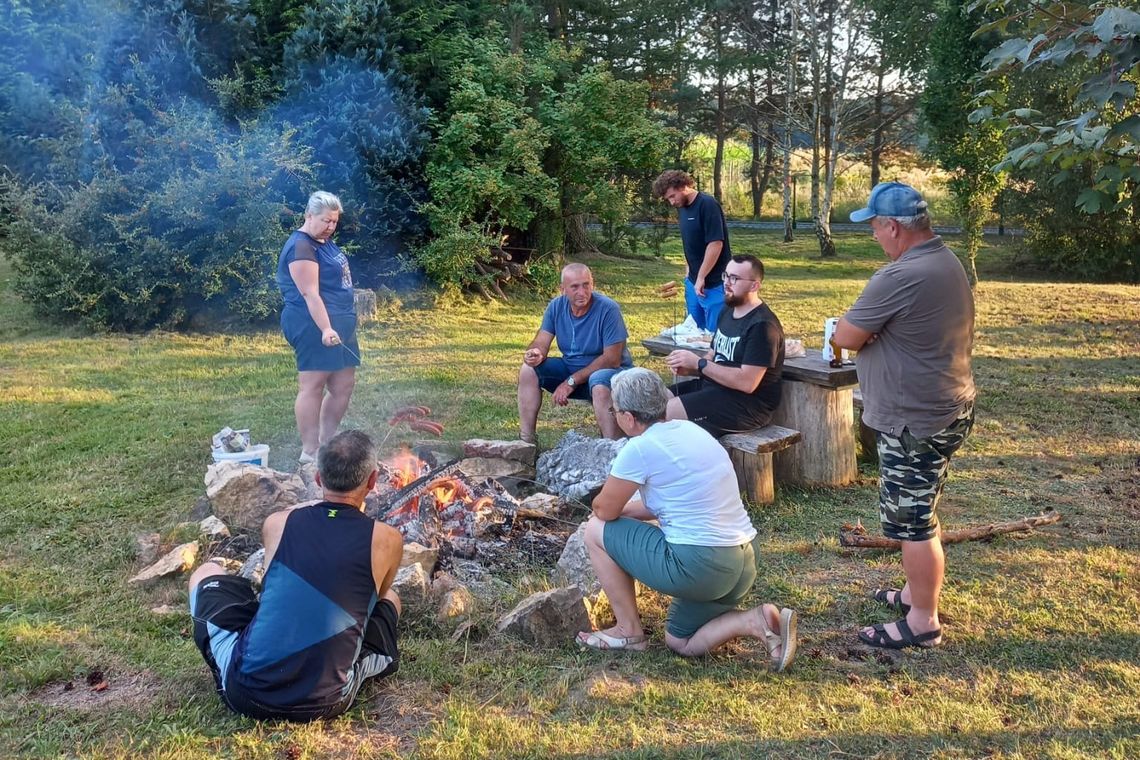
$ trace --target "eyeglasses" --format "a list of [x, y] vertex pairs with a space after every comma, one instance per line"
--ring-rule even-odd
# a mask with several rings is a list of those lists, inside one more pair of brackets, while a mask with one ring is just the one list
[[734, 274], [723, 273], [722, 276], [722, 281], [731, 286], [735, 286], [738, 281], [746, 281], [753, 282], [758, 281], [754, 278], [746, 278], [740, 277]]
[[617, 414], [621, 413], [626, 410], [615, 409], [612, 405], [610, 408], [609, 406], [609, 412], [612, 416], [616, 417]]

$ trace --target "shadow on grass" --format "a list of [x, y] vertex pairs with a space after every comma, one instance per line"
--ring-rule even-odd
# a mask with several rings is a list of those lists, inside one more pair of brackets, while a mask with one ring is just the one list
[[826, 720], [821, 727], [826, 735], [796, 740], [758, 738], [754, 741], [731, 741], [711, 743], [694, 743], [684, 746], [651, 746], [605, 753], [515, 755], [515, 757], [541, 757], [553, 760], [577, 760], [588, 758], [611, 760], [647, 760], [661, 758], [677, 760], [692, 758], [713, 759], [873, 757], [892, 758], [923, 756], [956, 757], [991, 757], [1008, 753], [1015, 757], [1044, 755], [1055, 756], [1054, 752], [1062, 752], [1064, 757], [1074, 750], [1096, 757], [1134, 757], [1140, 743], [1136, 740], [1139, 721], [1119, 720], [1104, 725], [1046, 730], [1020, 730], [1012, 728], [995, 731], [965, 731], [951, 724], [946, 730], [908, 733], [859, 733], [826, 731]]

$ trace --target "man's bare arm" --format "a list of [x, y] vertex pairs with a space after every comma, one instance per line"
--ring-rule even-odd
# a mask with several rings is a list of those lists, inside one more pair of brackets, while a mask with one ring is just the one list
[[839, 348], [858, 351], [868, 343], [873, 341], [875, 334], [871, 332], [855, 326], [842, 317], [839, 321], [833, 334], [832, 339]]

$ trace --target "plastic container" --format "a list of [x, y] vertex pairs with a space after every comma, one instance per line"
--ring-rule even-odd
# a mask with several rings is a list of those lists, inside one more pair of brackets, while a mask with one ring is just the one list
[[251, 445], [247, 450], [239, 452], [227, 452], [221, 449], [213, 449], [212, 454], [215, 463], [228, 462], [244, 463], [268, 468], [269, 445], [264, 444]]

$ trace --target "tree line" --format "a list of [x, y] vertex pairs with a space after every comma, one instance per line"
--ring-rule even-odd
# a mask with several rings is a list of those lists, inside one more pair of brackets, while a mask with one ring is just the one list
[[[549, 282], [559, 257], [601, 247], [614, 253], [641, 243], [625, 222], [665, 212], [649, 194], [651, 178], [664, 167], [685, 167], [686, 147], [700, 134], [714, 142], [710, 193], [723, 193], [726, 144], [740, 139], [750, 147], [747, 176], [756, 217], [768, 192], [782, 194], [786, 237], [793, 235], [789, 176], [792, 151], [810, 152], [810, 209], [822, 256], [836, 255], [829, 222], [841, 158], [863, 157], [876, 183], [904, 156], [919, 150], [948, 170], [971, 261], [995, 198], [1027, 228], [1026, 246], [1043, 266], [1071, 275], [1136, 281], [1140, 240], [1136, 51], [1140, 20], [1133, 4], [1044, 6], [1033, 2], [940, 0], [933, 5], [892, 0], [700, 0], [696, 3], [577, 0], [330, 0], [12, 0], [0, 14], [0, 235], [16, 270], [18, 291], [48, 315], [114, 329], [191, 325], [202, 319], [263, 320], [278, 308], [270, 277], [281, 242], [311, 188], [337, 191], [349, 209], [339, 240], [354, 256], [354, 273], [367, 286], [425, 274], [435, 282], [496, 293], [507, 279]], [[587, 220], [601, 221], [602, 236], [589, 232]]]

